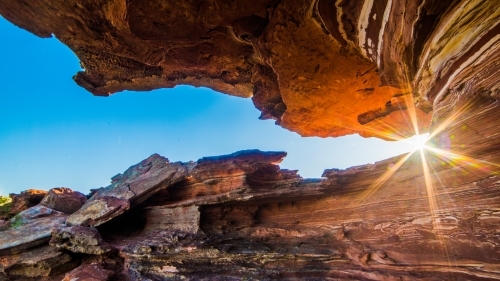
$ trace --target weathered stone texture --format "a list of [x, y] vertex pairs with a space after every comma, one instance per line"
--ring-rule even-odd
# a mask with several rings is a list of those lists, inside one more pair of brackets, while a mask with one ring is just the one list
[[[52, 279], [82, 262], [82, 266], [65, 276], [89, 276], [98, 280], [161, 280], [165, 279], [214, 280], [229, 278], [258, 280], [310, 278], [344, 280], [500, 280], [500, 264], [496, 259], [500, 254], [500, 234], [496, 227], [500, 221], [500, 188], [498, 175], [500, 155], [499, 151], [472, 151], [481, 168], [465, 162], [444, 162], [431, 149], [370, 164], [341, 170], [325, 170], [323, 179], [302, 179], [293, 172], [278, 169], [277, 163], [286, 155], [282, 152], [243, 151], [224, 156], [203, 158], [197, 161], [182, 164], [186, 169], [179, 172], [184, 178], [176, 183], [165, 186], [140, 204], [95, 228], [80, 226], [65, 227], [54, 217], [46, 217], [53, 222], [50, 245], [60, 249], [58, 262], [44, 254], [48, 251], [46, 234], [43, 241], [31, 236], [17, 242], [27, 245], [3, 253], [3, 276], [46, 277]], [[166, 164], [164, 158], [154, 155], [115, 178], [115, 182], [134, 182], [153, 169], [149, 162]], [[36, 229], [42, 213], [50, 215], [54, 212], [41, 205], [20, 214], [25, 221], [26, 232]], [[175, 177], [168, 173], [153, 173], [156, 183]], [[423, 156], [432, 170], [432, 178], [425, 180]], [[17, 227], [13, 226], [2, 233], [13, 233]], [[37, 261], [26, 263], [25, 256]], [[35, 265], [47, 259], [42, 266]]]
[[66, 214], [71, 214], [75, 212], [80, 209], [87, 199], [85, 195], [79, 192], [72, 190], [68, 188], [61, 187], [59, 188], [54, 188], [48, 191], [48, 192], [40, 203], [42, 205], [52, 209], [58, 211], [62, 212]]
[[19, 194], [10, 194], [12, 201], [10, 209], [10, 214], [15, 215], [23, 211], [40, 203], [47, 193], [48, 191], [32, 189], [24, 191]]
[[[96, 95], [108, 95], [125, 90], [147, 90], [184, 84], [208, 87], [229, 94], [244, 97], [251, 97], [256, 107], [262, 111], [262, 119], [275, 119], [281, 126], [305, 136], [338, 136], [356, 133], [390, 139], [414, 134], [414, 129], [405, 122], [409, 115], [406, 105], [387, 107], [395, 97], [412, 94], [413, 68], [419, 69], [418, 60], [407, 59], [422, 49], [428, 34], [439, 21], [427, 23], [427, 15], [418, 13], [418, 5], [408, 5], [403, 1], [371, 5], [358, 1], [350, 4], [346, 1], [282, 1], [262, 0], [250, 2], [244, 1], [185, 2], [137, 1], [122, 2], [116, 1], [105, 2], [77, 1], [61, 3], [47, 0], [25, 5], [15, 1], [0, 3], [0, 13], [10, 21], [42, 37], [54, 35], [73, 50], [80, 59], [85, 70], [75, 76], [76, 82]], [[420, 121], [420, 131], [427, 131], [431, 115], [417, 110]], [[391, 43], [393, 38], [402, 38], [414, 33], [419, 38], [405, 38], [402, 45]], [[426, 21], [425, 30], [407, 23]], [[444, 9], [435, 8], [433, 16], [438, 19], [443, 15]], [[400, 19], [402, 13], [409, 15]]]
[[[80, 59], [85, 70], [74, 77], [77, 83], [94, 94], [106, 96], [124, 90], [148, 90], [185, 84], [208, 87], [232, 95], [252, 98], [255, 106], [262, 111], [261, 119], [274, 119], [281, 126], [305, 136], [338, 136], [356, 133], [388, 139], [405, 137], [428, 130], [432, 112], [450, 106], [449, 101], [443, 101], [449, 93], [459, 96], [491, 92], [494, 99], [498, 83], [494, 75], [499, 71], [498, 42], [500, 12], [497, 1], [461, 0], [448, 1], [366, 0], [353, 1], [307, 0], [281, 1], [265, 0], [251, 1], [213, 1], [209, 3], [195, 0], [179, 3], [175, 1], [71, 1], [61, 2], [45, 0], [35, 2], [3, 1], [0, 5], [0, 15], [41, 37], [55, 36], [70, 47]], [[417, 127], [407, 121], [412, 117], [419, 120]]]
[[52, 229], [64, 226], [66, 215], [60, 212], [39, 205], [30, 208], [14, 216], [9, 222], [9, 228], [0, 231], [0, 255], [8, 253], [18, 253], [41, 244], [44, 244], [50, 240]]
[[[72, 258], [69, 254], [60, 252], [55, 248], [48, 246], [42, 246], [23, 253], [6, 256], [0, 256], [0, 280], [57, 280], [59, 274], [72, 269], [78, 265], [80, 261], [72, 259]], [[49, 276], [56, 277], [53, 279]]]
[[79, 226], [73, 226], [62, 228], [52, 230], [52, 237], [49, 243], [50, 245], [60, 249], [65, 249], [75, 253], [81, 253], [98, 255], [107, 253], [113, 249], [104, 241], [102, 239], [99, 233], [95, 228]]
[[113, 273], [112, 271], [103, 269], [101, 265], [97, 264], [87, 264], [79, 267], [67, 273], [62, 281], [74, 281], [78, 280], [93, 281], [107, 281]]
[[183, 163], [169, 163], [168, 159], [155, 154], [144, 160], [140, 163], [131, 167], [123, 174], [119, 174], [112, 178], [112, 184], [109, 186], [96, 191], [90, 199], [75, 213], [68, 217], [66, 223], [69, 225], [97, 226], [121, 214], [132, 206], [137, 205], [158, 191], [166, 187], [184, 179], [187, 173], [187, 169]]

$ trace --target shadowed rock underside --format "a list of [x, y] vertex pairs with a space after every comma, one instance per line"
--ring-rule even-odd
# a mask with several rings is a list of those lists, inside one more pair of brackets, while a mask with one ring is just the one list
[[[44, 0], [33, 2], [7, 0], [0, 3], [0, 14], [15, 24], [41, 37], [55, 36], [75, 52], [84, 69], [73, 78], [77, 83], [96, 95], [105, 96], [124, 90], [149, 90], [185, 84], [208, 87], [227, 94], [252, 98], [254, 105], [262, 112], [261, 119], [275, 119], [277, 124], [305, 136], [339, 136], [356, 133], [388, 139], [406, 137], [428, 130], [433, 113], [454, 104], [445, 98], [450, 94], [465, 96], [480, 92], [496, 97], [498, 64], [499, 1], [460, 0], [446, 1], [368, 0], [346, 1], [342, 0], [292, 1], [261, 0], [253, 1], [156, 1], [58, 1]], [[417, 127], [407, 121], [412, 118], [419, 121]]]

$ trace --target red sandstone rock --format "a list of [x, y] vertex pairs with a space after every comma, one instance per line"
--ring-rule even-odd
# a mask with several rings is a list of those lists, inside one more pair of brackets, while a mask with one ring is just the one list
[[156, 233], [164, 231], [171, 232], [179, 232], [195, 234], [199, 231], [200, 219], [200, 213], [197, 206], [190, 206], [188, 207], [166, 208], [157, 207], [149, 209], [144, 212], [144, 216], [147, 218], [147, 222], [144, 228], [144, 232]]
[[[61, 280], [61, 278], [56, 278], [58, 274], [69, 271], [78, 265], [78, 260], [76, 260], [66, 253], [57, 251], [55, 248], [47, 246], [42, 246], [23, 253], [5, 256], [0, 256], [0, 278], [9, 278], [1, 280]], [[50, 278], [55, 276], [55, 279]]]
[[276, 188], [280, 184], [288, 184], [300, 181], [301, 177], [296, 174], [296, 171], [280, 170], [278, 165], [287, 154], [284, 152], [264, 152], [257, 150], [246, 150], [223, 156], [209, 157], [205, 157], [190, 165], [189, 175], [187, 179], [157, 193], [150, 201], [171, 207], [182, 206], [220, 203], [238, 198], [253, 197], [255, 192], [259, 190], [267, 190]]
[[105, 281], [109, 280], [109, 278], [113, 273], [112, 271], [103, 269], [101, 265], [97, 264], [86, 264], [74, 269], [66, 274], [63, 280], [64, 281], [86, 280], [87, 281]]
[[71, 227], [68, 227], [52, 230], [52, 237], [49, 243], [50, 245], [60, 249], [65, 249], [75, 253], [81, 253], [98, 255], [106, 253], [112, 250], [110, 246], [104, 241], [102, 239], [99, 233], [95, 228], [79, 226], [75, 226]]
[[[74, 272], [113, 270], [115, 280], [160, 280], [171, 279], [204, 280], [238, 279], [269, 280], [500, 280], [500, 233], [497, 226], [500, 221], [500, 172], [499, 47], [499, 1], [407, 1], [403, 0], [317, 1], [195, 1], [93, 1], [61, 2], [46, 0], [28, 2], [8, 0], [0, 2], [0, 15], [43, 38], [53, 34], [76, 53], [86, 70], [76, 75], [75, 82], [97, 95], [107, 95], [124, 90], [147, 90], [184, 84], [210, 87], [228, 94], [251, 98], [264, 119], [275, 119], [279, 125], [304, 135], [336, 136], [354, 133], [391, 139], [427, 130], [432, 116], [430, 145], [443, 150], [436, 154], [430, 149], [344, 170], [326, 170], [323, 179], [302, 179], [295, 171], [281, 170], [278, 165], [285, 153], [248, 151], [186, 163], [170, 163], [156, 154], [114, 178], [111, 186], [96, 191], [84, 206], [67, 220], [69, 225], [95, 225], [102, 239], [117, 251], [94, 255], [67, 255], [32, 247], [47, 243], [47, 229], [59, 228], [65, 215], [37, 207], [23, 215], [23, 233], [10, 222], [10, 227], [0, 233], [0, 253], [24, 252], [0, 258], [2, 277], [46, 276], [82, 262], [85, 266]], [[69, 248], [77, 252], [100, 239], [72, 227]], [[412, 115], [421, 122], [413, 126]], [[96, 262], [101, 268], [86, 268]]]
[[[0, 2], [0, 15], [41, 37], [55, 36], [70, 47], [80, 59], [85, 70], [75, 75], [75, 81], [94, 94], [106, 96], [124, 90], [148, 90], [184, 84], [208, 87], [232, 95], [252, 98], [255, 106], [262, 111], [261, 119], [275, 119], [279, 125], [305, 136], [338, 136], [356, 133], [388, 139], [400, 138], [427, 131], [433, 114], [441, 116], [460, 102], [472, 99], [480, 93], [498, 101], [496, 74], [499, 70], [498, 21], [499, 16], [496, 1], [459, 0], [450, 2], [393, 0], [389, 1], [351, 1], [307, 0], [281, 1], [259, 0], [251, 3], [215, 1], [209, 5], [195, 0], [184, 3], [154, 1], [145, 3], [140, 1], [99, 3], [90, 1], [77, 2], [76, 7], [48, 0], [24, 5], [17, 1]], [[419, 120], [417, 125], [408, 121], [412, 118]]]
[[50, 240], [51, 233], [53, 229], [63, 227], [67, 216], [62, 213], [40, 205], [39, 205], [38, 206], [32, 207], [14, 216], [9, 222], [9, 228], [0, 231], [0, 255], [11, 253], [18, 253], [39, 245], [44, 244]]
[[[409, 4], [404, 1], [386, 1], [373, 5], [373, 1], [338, 2], [297, 0], [284, 2], [267, 0], [226, 2], [218, 0], [210, 4], [194, 0], [183, 3], [154, 1], [150, 2], [133, 1], [125, 3], [114, 1], [105, 4], [86, 1], [77, 4], [78, 8], [48, 0], [22, 6], [16, 1], [0, 3], [0, 13], [10, 21], [42, 37], [49, 37], [53, 34], [72, 49], [80, 59], [85, 70], [75, 75], [75, 81], [94, 94], [105, 96], [124, 90], [148, 90], [184, 84], [207, 87], [232, 95], [252, 98], [255, 106], [262, 111], [261, 119], [275, 119], [279, 125], [305, 136], [338, 136], [356, 133], [388, 139], [414, 135], [414, 128], [406, 123], [412, 111], [406, 105], [387, 107], [391, 100], [403, 95], [411, 96], [414, 73], [420, 68], [418, 60], [427, 38], [445, 14], [447, 6], [434, 1], [425, 4], [421, 14], [418, 3]], [[425, 107], [426, 111], [417, 111], [421, 133], [429, 127], [431, 106]], [[488, 11], [487, 4], [475, 10]]]
[[40, 203], [42, 205], [52, 209], [58, 211], [68, 214], [71, 214], [75, 212], [83, 206], [87, 199], [82, 193], [74, 191], [68, 188], [54, 188], [48, 191], [48, 192]]
[[[121, 254], [127, 261], [129, 274], [138, 273], [157, 278], [217, 279], [221, 276], [250, 276], [254, 279], [277, 278], [303, 278], [315, 276], [321, 279], [331, 278], [341, 280], [363, 279], [386, 280], [401, 278], [411, 280], [467, 279], [500, 278], [494, 266], [478, 270], [467, 266], [472, 263], [491, 263], [494, 257], [500, 253], [495, 245], [500, 242], [494, 234], [485, 236], [474, 246], [465, 246], [464, 241], [487, 230], [500, 214], [492, 210], [491, 204], [498, 199], [498, 178], [486, 172], [482, 174], [471, 173], [459, 179], [453, 177], [453, 166], [434, 165], [436, 175], [432, 180], [438, 204], [431, 213], [424, 179], [415, 180], [415, 176], [421, 174], [421, 157], [416, 153], [386, 182], [377, 187], [373, 184], [404, 156], [350, 169], [326, 171], [324, 180], [293, 182], [285, 189], [256, 190], [250, 193], [256, 196], [234, 197], [213, 205], [208, 201], [192, 201], [203, 205], [200, 209], [200, 228], [205, 235], [190, 236], [169, 233], [158, 226], [156, 236], [150, 225], [147, 231], [139, 232], [125, 240], [116, 240]], [[160, 206], [158, 200], [142, 214], [148, 222], [150, 217], [158, 224], [158, 216], [154, 210]], [[238, 176], [226, 168], [226, 174], [217, 174], [222, 178]], [[468, 220], [475, 210], [482, 210], [478, 218]], [[477, 200], [469, 201], [469, 193], [475, 194]], [[450, 208], [452, 203], [460, 204], [461, 208]], [[303, 196], [297, 196], [296, 189], [303, 190]], [[472, 168], [465, 166], [460, 168], [472, 172]], [[270, 196], [271, 192], [279, 192], [280, 196]], [[430, 163], [437, 159], [428, 154]], [[440, 263], [449, 263], [445, 269]], [[472, 184], [479, 177], [483, 179]], [[454, 195], [451, 202], [450, 191]], [[268, 196], [260, 197], [261, 192]], [[472, 227], [473, 233], [467, 231]]]
[[131, 167], [122, 174], [117, 175], [112, 178], [112, 184], [105, 188], [99, 190], [76, 212], [67, 218], [66, 224], [70, 226], [97, 226], [121, 214], [132, 206], [139, 204], [158, 191], [178, 182], [184, 179], [187, 173], [187, 168], [181, 162], [171, 163], [167, 159], [155, 154], [137, 164]]
[[32, 189], [24, 191], [19, 194], [10, 194], [12, 201], [10, 211], [10, 215], [15, 215], [23, 211], [40, 203], [47, 193], [48, 191]]
[[[259, 279], [296, 279], [311, 278], [346, 280], [359, 279], [383, 280], [500, 279], [495, 259], [500, 253], [497, 246], [500, 242], [495, 226], [500, 220], [500, 213], [495, 204], [499, 201], [498, 167], [490, 163], [487, 169], [477, 170], [463, 162], [452, 165], [442, 165], [441, 160], [428, 151], [424, 154], [434, 174], [429, 183], [422, 175], [422, 157], [419, 152], [409, 157], [404, 155], [375, 163], [342, 170], [326, 170], [323, 179], [302, 179], [293, 172], [280, 170], [276, 164], [285, 156], [283, 152], [262, 152], [253, 150], [217, 157], [209, 157], [182, 165], [186, 173], [179, 182], [157, 190], [149, 199], [103, 224], [96, 229], [79, 226], [53, 229], [51, 245], [80, 254], [71, 259], [63, 259], [62, 263], [44, 263], [43, 269], [31, 270], [31, 263], [18, 267], [13, 265], [15, 254], [4, 257], [5, 276], [40, 276], [68, 270], [80, 261], [86, 265], [66, 276], [84, 276], [88, 265], [97, 263], [101, 269], [106, 268], [105, 279], [112, 273], [115, 279], [217, 279], [229, 277]], [[114, 178], [115, 187], [141, 179], [149, 183], [159, 180], [163, 175], [160, 163], [167, 164], [160, 156], [153, 156], [126, 171], [123, 175]], [[41, 205], [21, 216], [26, 220], [26, 229], [35, 229], [37, 221], [54, 212]], [[482, 152], [475, 150], [476, 158], [493, 163], [500, 160], [500, 153]], [[17, 252], [44, 260], [36, 248], [18, 247]], [[389, 177], [383, 177], [403, 159], [407, 160]], [[103, 189], [94, 194], [109, 192], [113, 189]], [[153, 176], [152, 181], [144, 180], [144, 176]], [[435, 197], [430, 197], [428, 183]]]

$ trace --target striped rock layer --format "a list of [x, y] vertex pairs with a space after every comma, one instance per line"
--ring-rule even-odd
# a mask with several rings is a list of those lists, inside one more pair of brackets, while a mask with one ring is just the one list
[[[154, 0], [108, 1], [63, 1], [41, 0], [34, 2], [7, 0], [0, 2], [0, 15], [17, 25], [41, 37], [56, 37], [73, 50], [85, 68], [74, 77], [75, 81], [95, 95], [106, 96], [125, 90], [149, 90], [185, 84], [208, 87], [224, 93], [241, 97], [251, 97], [254, 104], [262, 113], [261, 119], [274, 119], [280, 126], [305, 136], [339, 136], [356, 133], [388, 139], [406, 137], [428, 131], [432, 119], [439, 119], [458, 103], [482, 94], [497, 100], [498, 82], [495, 78], [499, 67], [499, 1], [465, 0], [355, 0], [295, 0], [289, 1], [261, 0], [165, 1]], [[419, 120], [415, 125], [408, 120]]]
[[[433, 154], [431, 150], [396, 157], [372, 164], [354, 167], [345, 170], [331, 169], [324, 172], [322, 179], [303, 179], [294, 171], [280, 169], [278, 164], [287, 153], [250, 150], [222, 156], [203, 158], [195, 162], [169, 163], [167, 159], [154, 155], [114, 177], [110, 186], [96, 190], [80, 209], [69, 216], [40, 205], [32, 207], [13, 217], [0, 232], [0, 280], [83, 280], [359, 280], [500, 280], [500, 206], [500, 181], [499, 172], [500, 152], [476, 153], [473, 161], [443, 161], [443, 155]], [[120, 206], [111, 204], [113, 199], [131, 202], [125, 212]], [[458, 129], [456, 140], [467, 136], [467, 130]], [[140, 186], [143, 193], [130, 192]]]

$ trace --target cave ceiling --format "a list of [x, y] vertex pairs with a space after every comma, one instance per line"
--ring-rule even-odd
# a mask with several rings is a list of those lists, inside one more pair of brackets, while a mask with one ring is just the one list
[[[73, 50], [80, 60], [84, 70], [74, 75], [75, 82], [97, 96], [107, 96], [125, 90], [141, 91], [172, 87], [182, 84], [208, 87], [229, 95], [251, 98], [255, 106], [262, 112], [260, 119], [274, 119], [278, 125], [304, 136], [333, 137], [356, 133], [388, 139], [397, 139], [428, 131], [437, 92], [450, 87], [431, 77], [446, 76], [445, 84], [457, 80], [449, 66], [435, 62], [444, 60], [450, 63], [467, 58], [467, 50], [479, 43], [471, 40], [470, 44], [456, 45], [456, 27], [445, 23], [445, 17], [456, 18], [466, 23], [489, 20], [491, 24], [482, 24], [473, 34], [478, 37], [491, 36], [488, 32], [499, 15], [490, 13], [491, 6], [463, 2], [473, 13], [464, 17], [459, 14], [465, 8], [456, 1], [447, 4], [441, 1], [315, 1], [149, 1], [38, 1], [34, 2], [4, 1], [0, 4], [0, 14], [13, 23], [41, 37], [56, 37]], [[418, 124], [413, 124], [407, 120], [418, 120]]]
[[435, 112], [450, 106], [448, 101], [442, 102], [450, 92], [459, 97], [495, 89], [498, 66], [498, 1], [405, 1], [401, 0], [331, 1], [273, 1], [269, 0], [243, 1], [160, 1], [156, 0], [106, 1], [63, 1], [40, 0], [35, 2], [17, 1], [1, 1], [0, 14], [15, 24], [41, 37], [55, 36], [77, 54], [84, 70], [74, 76], [75, 82], [95, 95], [106, 96], [125, 90], [141, 91], [172, 87], [183, 84], [208, 87], [229, 95], [251, 98], [256, 108], [262, 112], [260, 119], [274, 119], [278, 125], [304, 136], [334, 137], [357, 133], [363, 136], [374, 136], [390, 140], [397, 139], [428, 131]]

